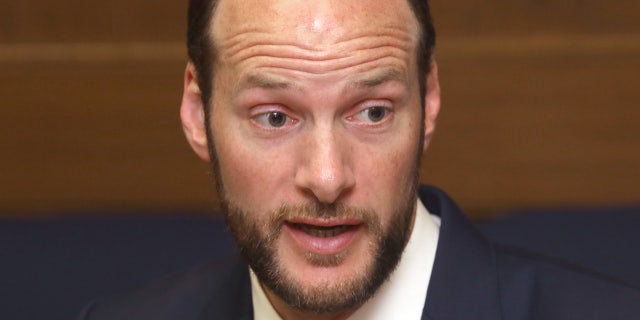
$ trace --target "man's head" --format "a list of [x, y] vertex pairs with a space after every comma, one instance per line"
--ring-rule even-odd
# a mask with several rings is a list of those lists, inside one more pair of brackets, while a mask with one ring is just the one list
[[[430, 64], [433, 33], [426, 3], [402, 0], [371, 1], [367, 0], [254, 0], [240, 1], [222, 0], [215, 4], [195, 1], [190, 9], [190, 29], [201, 24], [208, 26], [208, 36], [200, 39], [193, 32], [189, 33], [191, 63], [187, 66], [181, 116], [188, 141], [199, 156], [212, 162], [225, 215], [238, 244], [278, 312], [348, 313], [368, 299], [395, 268], [407, 240], [414, 216], [419, 159], [433, 132], [439, 105], [436, 63]], [[211, 17], [196, 14], [197, 9], [214, 13]]]

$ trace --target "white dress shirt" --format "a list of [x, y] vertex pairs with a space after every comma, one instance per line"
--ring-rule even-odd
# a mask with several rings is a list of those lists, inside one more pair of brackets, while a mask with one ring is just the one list
[[[421, 319], [438, 242], [440, 218], [429, 213], [420, 200], [418, 200], [415, 220], [411, 235], [396, 269], [372, 297], [355, 312], [348, 320]], [[255, 274], [250, 270], [254, 316], [254, 320], [282, 320], [269, 301]]]

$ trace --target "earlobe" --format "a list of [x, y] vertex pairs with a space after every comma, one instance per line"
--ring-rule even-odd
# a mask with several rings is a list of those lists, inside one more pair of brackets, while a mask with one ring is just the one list
[[205, 127], [205, 118], [204, 106], [201, 97], [201, 91], [198, 84], [197, 72], [193, 64], [190, 61], [185, 69], [183, 94], [180, 111], [181, 120], [186, 138], [192, 148], [197, 155], [205, 161], [209, 161], [208, 145]]
[[425, 107], [424, 142], [423, 151], [426, 151], [432, 138], [434, 131], [435, 131], [436, 121], [440, 108], [441, 101], [440, 96], [440, 87], [438, 77], [438, 67], [434, 58], [431, 62], [430, 72], [427, 77], [427, 86], [425, 94]]

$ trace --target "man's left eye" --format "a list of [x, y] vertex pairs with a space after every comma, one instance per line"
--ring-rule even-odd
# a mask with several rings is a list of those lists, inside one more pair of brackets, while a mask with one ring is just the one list
[[357, 117], [360, 121], [372, 123], [376, 123], [381, 121], [385, 119], [385, 118], [390, 112], [388, 108], [380, 106], [371, 107], [364, 109], [357, 114]]
[[278, 112], [274, 111], [260, 114], [254, 117], [255, 121], [262, 125], [266, 127], [277, 128], [283, 127], [293, 120], [283, 112]]

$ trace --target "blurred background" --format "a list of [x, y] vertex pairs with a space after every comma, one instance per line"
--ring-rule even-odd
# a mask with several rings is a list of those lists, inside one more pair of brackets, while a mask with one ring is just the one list
[[[483, 219], [521, 208], [631, 205], [640, 203], [640, 80], [640, 2], [623, 0], [565, 0], [561, 1], [519, 0], [431, 0], [438, 36], [436, 57], [439, 63], [443, 105], [434, 142], [423, 160], [422, 181], [444, 187], [473, 218]], [[0, 4], [0, 92], [2, 111], [0, 130], [0, 218], [37, 218], [78, 214], [165, 210], [209, 211], [214, 206], [215, 193], [207, 168], [191, 151], [183, 137], [178, 113], [186, 55], [185, 42], [187, 1], [156, 0], [68, 1], [4, 0]]]

